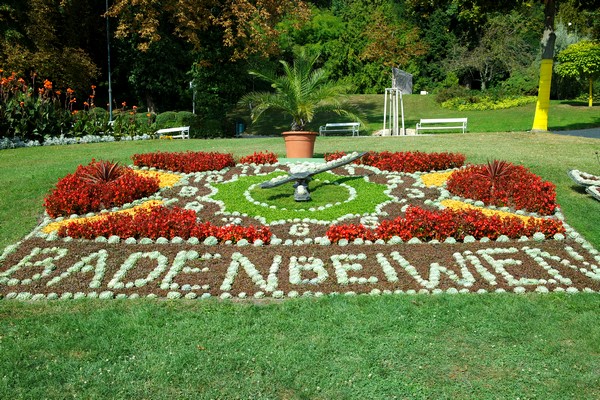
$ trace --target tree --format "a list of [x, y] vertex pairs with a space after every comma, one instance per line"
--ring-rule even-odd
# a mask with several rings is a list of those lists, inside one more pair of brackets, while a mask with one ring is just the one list
[[[556, 36], [554, 30], [554, 24], [558, 6], [560, 0], [516, 0], [503, 2], [488, 0], [446, 0], [442, 3], [429, 0], [406, 0], [406, 3], [413, 12], [424, 13], [432, 13], [436, 7], [444, 6], [450, 9], [458, 10], [458, 20], [475, 22], [482, 20], [489, 11], [508, 11], [513, 10], [523, 5], [531, 5], [542, 2], [544, 9], [544, 28], [541, 42], [542, 46], [542, 56], [538, 89], [538, 97], [532, 131], [547, 131], [548, 125], [548, 114], [550, 102], [550, 93], [552, 78], [554, 51]], [[576, 7], [577, 11], [590, 10], [594, 16], [600, 5], [599, 0], [579, 0]], [[592, 20], [593, 25], [590, 30], [595, 32], [598, 22]]]
[[[160, 41], [152, 43], [146, 52], [140, 52], [136, 47], [137, 43], [133, 37], [112, 41], [113, 52], [113, 84], [119, 98], [126, 101], [130, 104], [143, 105], [151, 112], [159, 112], [184, 108], [191, 105], [191, 94], [189, 88], [190, 77], [188, 73], [193, 63], [194, 57], [189, 44], [178, 38], [167, 36]], [[118, 105], [122, 101], [117, 101]]]
[[99, 46], [98, 35], [103, 45], [105, 40], [97, 33], [103, 26], [104, 20], [101, 16], [104, 9], [104, 3], [99, 0], [30, 0], [26, 2], [18, 0], [5, 0], [0, 8], [0, 64], [6, 70], [27, 76], [34, 72], [39, 76], [51, 80], [58, 89], [70, 87], [76, 90], [78, 97], [87, 96], [91, 84], [94, 84], [99, 72], [97, 63], [91, 53], [95, 49], [105, 47]]
[[454, 46], [454, 53], [447, 61], [450, 70], [458, 72], [464, 71], [469, 72], [474, 72], [474, 79], [480, 80], [482, 92], [486, 90], [492, 82], [497, 81], [531, 64], [534, 58], [532, 45], [527, 40], [529, 18], [520, 12], [514, 11], [507, 14], [496, 14], [490, 17], [483, 27], [483, 33], [476, 47], [472, 49], [462, 46]]
[[367, 2], [360, 0], [334, 0], [330, 10], [313, 9], [309, 20], [304, 23], [301, 29], [293, 28], [287, 20], [280, 26], [282, 33], [280, 45], [284, 53], [299, 45], [322, 52], [323, 66], [331, 79], [344, 79], [352, 82], [355, 90], [361, 93], [380, 93], [390, 85], [390, 67], [395, 66], [411, 72], [417, 72], [419, 62], [425, 52], [426, 46], [423, 41], [421, 31], [413, 24], [403, 21], [401, 8], [396, 2], [389, 0], [375, 0]]
[[593, 81], [600, 76], [600, 42], [585, 40], [569, 46], [557, 56], [558, 65], [556, 67], [556, 71], [559, 75], [568, 77], [583, 78], [587, 80], [589, 84], [589, 107], [593, 106]]
[[277, 75], [272, 72], [263, 73], [256, 71], [250, 71], [251, 74], [260, 78], [271, 84], [276, 92], [253, 92], [241, 97], [240, 105], [250, 106], [253, 121], [258, 120], [265, 111], [270, 110], [282, 111], [292, 117], [291, 131], [303, 131], [308, 123], [312, 121], [316, 113], [328, 111], [360, 120], [349, 108], [345, 102], [345, 95], [349, 89], [348, 85], [330, 81], [322, 68], [314, 69], [315, 64], [320, 54], [310, 54], [303, 49], [297, 52], [292, 65], [284, 61], [280, 61], [284, 71], [284, 75]]
[[556, 4], [554, 0], [544, 0], [544, 31], [541, 43], [543, 47], [538, 90], [538, 96], [534, 118], [532, 132], [540, 131], [544, 132], [548, 130], [548, 115], [550, 103], [550, 94], [552, 78], [554, 51], [556, 36], [554, 29], [554, 23], [556, 12]]
[[223, 32], [222, 40], [225, 46], [233, 49], [232, 59], [246, 58], [252, 54], [270, 54], [276, 51], [278, 31], [276, 25], [286, 15], [308, 15], [308, 8], [302, 0], [281, 1], [275, 0], [168, 0], [161, 1], [150, 0], [115, 0], [109, 12], [110, 16], [120, 18], [116, 33], [119, 38], [134, 35], [140, 36], [139, 49], [146, 50], [151, 43], [161, 40], [160, 22], [165, 18], [174, 26], [174, 34], [184, 38], [195, 46], [198, 50], [209, 44], [203, 42], [203, 33], [215, 29]]

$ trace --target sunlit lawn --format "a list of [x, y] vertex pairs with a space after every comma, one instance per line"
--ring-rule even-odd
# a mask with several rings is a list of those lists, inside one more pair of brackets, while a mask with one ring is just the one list
[[[466, 295], [393, 296], [291, 300], [282, 302], [242, 303], [211, 301], [97, 301], [93, 300], [33, 303], [0, 300], [0, 398], [162, 398], [325, 399], [454, 398], [493, 399], [501, 398], [600, 399], [600, 298], [599, 294], [551, 295]], [[573, 185], [565, 172], [573, 168], [600, 174], [594, 151], [600, 151], [600, 140], [544, 134], [516, 133], [477, 133], [391, 138], [318, 137], [315, 152], [381, 150], [455, 151], [464, 153], [470, 163], [500, 158], [524, 165], [557, 185], [558, 200], [569, 223], [600, 249], [600, 204]], [[283, 140], [276, 138], [130, 142], [8, 150], [0, 151], [0, 248], [16, 242], [33, 229], [41, 215], [43, 198], [59, 178], [92, 159], [111, 159], [129, 163], [131, 154], [158, 150], [171, 151], [196, 150], [230, 152], [237, 156], [268, 150], [284, 155]], [[473, 131], [478, 117], [469, 117]]]

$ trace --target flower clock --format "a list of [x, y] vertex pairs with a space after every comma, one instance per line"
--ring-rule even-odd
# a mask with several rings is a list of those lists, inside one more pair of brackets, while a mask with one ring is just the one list
[[163, 153], [135, 154], [132, 167], [96, 160], [60, 180], [45, 200], [46, 214], [44, 221], [22, 241], [7, 248], [0, 257], [0, 296], [4, 299], [39, 300], [93, 298], [127, 298], [246, 299], [368, 295], [557, 292], [600, 292], [600, 254], [565, 222], [555, 199], [554, 186], [521, 166], [498, 160], [481, 165], [465, 165], [465, 156], [451, 153], [369, 152], [351, 164], [341, 166], [333, 160], [354, 157], [340, 152], [325, 156], [336, 168], [315, 174], [307, 183], [311, 201], [295, 201], [293, 183], [263, 189], [261, 184], [324, 168], [322, 163], [279, 163], [274, 153], [255, 153], [236, 161], [228, 153]]

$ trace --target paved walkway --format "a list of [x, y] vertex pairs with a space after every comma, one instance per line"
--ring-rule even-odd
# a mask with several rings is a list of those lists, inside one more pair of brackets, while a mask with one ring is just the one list
[[600, 128], [592, 128], [590, 129], [573, 130], [565, 131], [553, 131], [552, 133], [563, 135], [575, 136], [600, 139]]

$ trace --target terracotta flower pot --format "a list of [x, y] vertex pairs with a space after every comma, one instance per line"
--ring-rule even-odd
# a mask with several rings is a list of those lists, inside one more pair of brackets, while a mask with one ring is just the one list
[[282, 133], [285, 141], [286, 153], [287, 158], [312, 158], [314, 151], [314, 145], [318, 132], [300, 131], [288, 131]]

